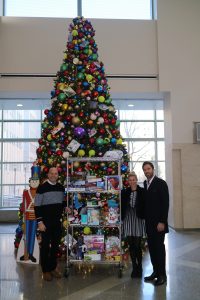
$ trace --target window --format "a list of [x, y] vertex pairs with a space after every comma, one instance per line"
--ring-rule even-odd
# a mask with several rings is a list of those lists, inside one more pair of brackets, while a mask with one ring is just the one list
[[3, 135], [1, 139], [0, 156], [0, 166], [2, 178], [0, 180], [1, 201], [0, 206], [5, 207], [18, 207], [22, 200], [23, 189], [28, 187], [28, 183], [31, 175], [31, 167], [36, 158], [36, 150], [38, 146], [38, 140], [41, 135], [42, 110], [4, 110], [0, 112], [1, 115], [0, 124], [1, 131]]
[[[44, 117], [44, 113], [40, 110], [0, 110], [0, 127], [3, 134], [1, 138], [0, 155], [0, 198], [1, 200], [0, 207], [18, 207], [22, 200], [22, 196], [24, 188], [28, 188], [28, 182], [31, 175], [31, 167], [36, 158], [36, 150], [38, 146], [38, 139], [41, 135], [41, 123]], [[145, 160], [151, 160], [154, 164], [157, 175], [165, 179], [165, 153], [164, 130], [164, 126], [163, 101], [159, 100], [146, 100], [142, 101], [136, 100], [130, 100], [133, 107], [125, 109], [127, 107], [126, 100], [119, 100], [121, 101], [113, 100], [120, 123], [120, 128], [121, 134], [124, 139], [130, 158], [130, 171], [134, 170], [138, 177], [140, 184], [145, 179], [142, 169], [142, 165]]]
[[82, 3], [82, 15], [87, 18], [99, 18], [122, 19], [151, 19], [151, 1], [149, 0], [122, 0], [124, 1], [116, 0], [83, 0]]
[[52, 17], [57, 18], [55, 17], [66, 18], [72, 18], [77, 15], [77, 1], [75, 0], [27, 0], [5, 0], [4, 15], [7, 16], [31, 17]]
[[73, 18], [78, 15], [82, 15], [86, 18], [96, 18], [123, 19], [152, 19], [153, 4], [154, 0], [87, 0], [41, 0], [4, 0], [4, 15], [7, 16], [32, 17], [50, 17]]
[[[128, 105], [124, 102], [123, 107], [127, 106], [127, 109], [122, 109], [118, 111], [118, 116], [120, 120], [120, 132], [124, 140], [127, 147], [128, 152], [130, 156], [130, 170], [135, 171], [138, 177], [139, 182], [142, 183], [145, 178], [142, 170], [142, 166], [143, 162], [147, 160], [152, 162], [155, 166], [155, 170], [158, 176], [165, 179], [165, 153], [164, 130], [164, 121], [163, 100], [132, 100], [132, 102], [127, 100]], [[115, 107], [117, 107], [117, 100], [115, 103]], [[125, 101], [126, 100], [120, 100], [120, 102]]]

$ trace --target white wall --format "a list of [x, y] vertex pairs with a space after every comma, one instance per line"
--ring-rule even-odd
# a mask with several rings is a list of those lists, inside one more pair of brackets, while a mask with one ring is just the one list
[[[68, 27], [72, 20], [67, 19], [29, 18], [1, 17], [0, 36], [1, 36], [0, 45], [1, 54], [0, 59], [0, 73], [41, 73], [54, 74], [58, 71], [63, 58], [63, 53], [66, 48], [67, 37], [68, 33]], [[98, 20], [92, 19], [92, 24], [96, 32], [95, 39], [99, 49], [98, 53], [105, 66], [105, 70], [107, 74], [152, 75], [158, 75], [157, 56], [156, 21], [148, 21]], [[53, 80], [49, 79], [0, 79], [0, 90], [19, 90], [23, 89], [27, 90], [48, 91], [52, 89], [53, 85]], [[116, 90], [130, 92], [135, 90], [141, 93], [141, 89], [147, 92], [157, 91], [158, 85], [156, 80], [142, 80], [134, 82], [131, 80], [121, 81], [111, 80], [109, 83], [114, 93], [116, 88]]]
[[168, 91], [170, 95], [169, 103], [167, 111], [170, 116], [170, 123], [166, 122], [167, 132], [167, 147], [171, 152], [171, 158], [168, 154], [167, 160], [171, 161], [168, 166], [172, 166], [171, 171], [168, 175], [168, 179], [172, 184], [173, 213], [174, 227], [179, 228], [200, 228], [200, 220], [199, 216], [200, 210], [200, 182], [199, 178], [200, 166], [199, 160], [200, 150], [200, 145], [193, 144], [193, 121], [200, 121], [200, 103], [199, 99], [200, 91], [199, 77], [200, 63], [199, 55], [200, 51], [200, 37], [199, 33], [200, 23], [200, 0], [158, 0], [158, 15], [157, 28], [158, 50], [159, 80], [159, 92]]

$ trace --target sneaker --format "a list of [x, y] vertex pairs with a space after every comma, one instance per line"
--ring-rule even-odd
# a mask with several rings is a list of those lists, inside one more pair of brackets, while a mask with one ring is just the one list
[[56, 269], [52, 271], [51, 270], [51, 275], [56, 278], [62, 278], [62, 273]]
[[50, 272], [44, 272], [43, 275], [43, 279], [46, 281], [52, 281], [52, 276]]

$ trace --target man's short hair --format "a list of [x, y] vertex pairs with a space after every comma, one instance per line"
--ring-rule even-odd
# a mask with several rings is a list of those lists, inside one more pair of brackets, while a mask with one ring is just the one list
[[151, 169], [154, 169], [154, 167], [153, 163], [149, 161], [145, 161], [142, 166], [142, 170], [143, 169], [145, 165], [149, 165], [153, 168]]

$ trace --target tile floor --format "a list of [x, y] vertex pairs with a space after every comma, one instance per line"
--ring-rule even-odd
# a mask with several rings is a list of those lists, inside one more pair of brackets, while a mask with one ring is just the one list
[[[166, 239], [167, 257], [167, 270], [168, 280], [167, 285], [156, 287], [150, 283], [145, 283], [140, 279], [131, 279], [130, 274], [131, 270], [129, 266], [125, 268], [122, 279], [117, 277], [118, 270], [111, 265], [107, 266], [100, 266], [94, 265], [93, 271], [86, 267], [84, 268], [73, 267], [70, 274], [69, 278], [64, 278], [50, 282], [44, 282], [41, 278], [41, 273], [39, 265], [26, 265], [16, 263], [15, 256], [14, 245], [13, 244], [16, 226], [15, 224], [0, 224], [0, 300], [20, 300], [25, 299], [36, 300], [65, 300], [84, 300], [88, 299], [93, 300], [129, 300], [127, 299], [147, 300], [156, 299], [161, 300], [165, 299], [172, 300], [200, 300], [200, 230], [190, 231], [177, 231], [171, 230]], [[152, 269], [150, 264], [148, 252], [144, 256], [144, 274], [150, 274]], [[60, 266], [63, 270], [66, 262], [60, 262]]]

